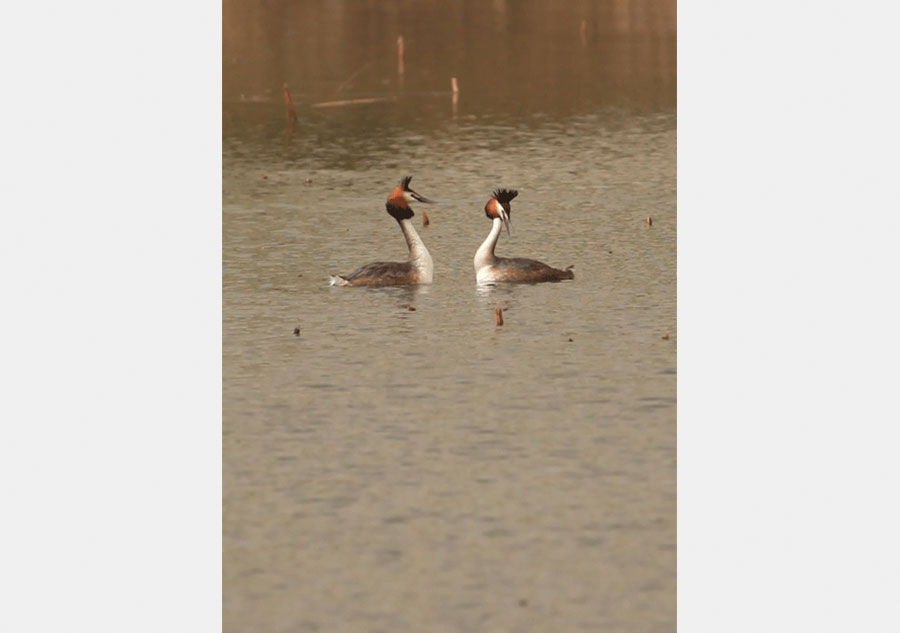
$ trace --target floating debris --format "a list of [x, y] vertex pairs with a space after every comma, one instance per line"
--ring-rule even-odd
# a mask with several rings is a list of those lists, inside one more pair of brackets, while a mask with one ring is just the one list
[[268, 179], [268, 175], [264, 174], [262, 175], [262, 179]]
[[295, 336], [299, 336], [300, 334], [300, 327], [298, 326], [294, 328], [293, 333]]
[[272, 101], [271, 95], [271, 91], [272, 90], [268, 89], [264, 92], [267, 94], [247, 94], [241, 93], [239, 99], [241, 102], [260, 103], [267, 103]]
[[403, 36], [399, 35], [397, 39], [398, 59], [398, 75], [404, 75], [404, 43]]
[[423, 226], [428, 226], [430, 223], [427, 213], [423, 211], [422, 213], [423, 219]]
[[520, 607], [524, 607], [528, 606], [528, 600], [523, 598], [521, 599], [519, 599], [518, 604]]
[[666, 333], [661, 336], [662, 340], [669, 340], [669, 338], [670, 338], [668, 333]]
[[407, 310], [410, 311], [416, 311], [416, 308], [410, 304], [407, 305]]
[[314, 108], [333, 107], [351, 105], [394, 101], [398, 98], [395, 96], [388, 96], [386, 97], [379, 97], [361, 98], [342, 100], [323, 102], [313, 104], [310, 106]]
[[570, 336], [570, 338], [568, 338], [568, 342], [573, 342], [573, 340]]
[[649, 226], [653, 226], [653, 222], [652, 217], [648, 215], [646, 219], [645, 218], [645, 223]]
[[501, 326], [504, 324], [503, 317], [503, 312], [502, 308], [498, 305], [495, 309], [495, 320], [497, 326]]

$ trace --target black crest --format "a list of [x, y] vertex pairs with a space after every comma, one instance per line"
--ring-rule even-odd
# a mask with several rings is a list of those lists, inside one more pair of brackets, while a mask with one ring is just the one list
[[399, 222], [399, 221], [412, 218], [414, 214], [413, 210], [408, 206], [400, 206], [389, 202], [385, 204], [387, 212]]
[[404, 190], [409, 190], [409, 184], [413, 176], [409, 175], [401, 179], [400, 184]]
[[[510, 201], [518, 195], [517, 190], [511, 190], [500, 188], [493, 191], [493, 197], [498, 201], [505, 211], [508, 219], [511, 215]], [[486, 204], [485, 211], [486, 215], [490, 218], [487, 205]]]
[[518, 195], [518, 190], [510, 190], [501, 188], [497, 189], [493, 192], [493, 196], [502, 204], [508, 203]]

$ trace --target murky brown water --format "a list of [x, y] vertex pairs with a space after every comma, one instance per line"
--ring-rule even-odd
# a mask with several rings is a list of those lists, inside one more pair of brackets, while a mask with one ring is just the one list
[[[674, 18], [646, 3], [551, 3], [525, 5], [422, 2], [404, 5], [321, 2], [279, 5], [274, 14], [226, 6], [223, 190], [224, 627], [226, 631], [670, 631], [675, 629], [675, 503], [676, 271]], [[373, 260], [404, 260], [406, 244], [383, 204], [390, 187], [409, 172], [415, 189], [441, 203], [417, 206], [414, 220], [436, 263], [433, 286], [386, 289], [328, 288], [327, 278]], [[537, 258], [557, 267], [576, 264], [574, 282], [477, 289], [471, 258], [491, 226], [481, 209], [496, 186], [516, 187], [512, 237], [502, 235], [497, 254]], [[279, 89], [285, 79], [293, 87], [300, 122], [289, 138]], [[311, 103], [373, 95], [395, 97], [395, 102], [313, 109]], [[398, 26], [406, 32], [404, 82], [397, 81], [395, 48]], [[449, 76], [458, 75], [461, 93], [455, 112], [449, 94]], [[504, 327], [493, 324], [496, 305], [504, 307]], [[588, 18], [584, 45], [580, 36], [581, 14]], [[432, 223], [422, 228], [423, 209]]]

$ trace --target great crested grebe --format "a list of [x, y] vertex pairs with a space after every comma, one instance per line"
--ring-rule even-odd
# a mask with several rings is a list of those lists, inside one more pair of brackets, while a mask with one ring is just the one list
[[391, 192], [386, 203], [386, 210], [399, 224], [409, 248], [409, 258], [407, 262], [374, 262], [366, 265], [347, 275], [331, 276], [330, 286], [388, 286], [418, 284], [430, 284], [433, 279], [433, 260], [411, 222], [414, 213], [408, 203], [413, 200], [425, 203], [432, 203], [433, 201], [418, 194], [408, 187], [412, 176], [405, 176]]
[[484, 208], [486, 216], [492, 220], [492, 230], [474, 255], [474, 265], [476, 273], [476, 279], [479, 284], [484, 283], [502, 282], [535, 283], [549, 281], [557, 281], [574, 278], [574, 274], [570, 267], [565, 270], [556, 269], [536, 260], [521, 258], [503, 258], [495, 256], [494, 250], [504, 225], [509, 235], [510, 225], [510, 201], [518, 195], [517, 190], [497, 189]]

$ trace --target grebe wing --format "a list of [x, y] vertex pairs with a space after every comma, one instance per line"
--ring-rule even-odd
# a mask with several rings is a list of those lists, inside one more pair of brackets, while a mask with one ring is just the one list
[[556, 269], [540, 261], [524, 258], [498, 258], [494, 266], [502, 272], [515, 273], [516, 280], [527, 282], [552, 281], [556, 281], [564, 279], [574, 279], [574, 273], [571, 269], [563, 270]]
[[522, 271], [539, 271], [552, 268], [540, 261], [524, 258], [497, 258], [496, 267], [501, 268], [510, 268]]
[[398, 285], [410, 283], [413, 276], [412, 265], [408, 262], [374, 262], [363, 266], [350, 274], [342, 277], [352, 285]]

